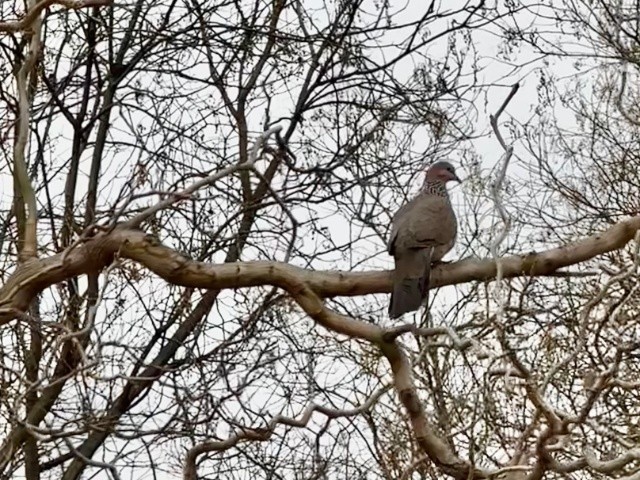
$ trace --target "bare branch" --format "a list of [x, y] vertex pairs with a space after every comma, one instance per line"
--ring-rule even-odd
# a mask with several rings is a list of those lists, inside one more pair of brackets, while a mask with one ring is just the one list
[[589, 467], [601, 473], [609, 474], [620, 470], [633, 461], [640, 459], [640, 449], [636, 448], [629, 450], [610, 460], [599, 460], [591, 449], [585, 449], [584, 453], [584, 457]]
[[[189, 197], [198, 190], [213, 183], [240, 170], [252, 170], [256, 172], [254, 165], [257, 160], [260, 149], [270, 136], [279, 132], [283, 127], [276, 125], [259, 135], [254, 144], [251, 151], [247, 162], [234, 165], [228, 167], [192, 184], [191, 186], [179, 192], [172, 194], [167, 198], [148, 208], [122, 224], [127, 228], [133, 228], [138, 227], [141, 223], [150, 218], [158, 212], [169, 207], [175, 203]], [[115, 222], [121, 213], [114, 217], [112, 227], [115, 227]], [[128, 202], [120, 210], [122, 213]]]
[[621, 75], [621, 83], [619, 93], [617, 97], [616, 105], [620, 113], [626, 121], [635, 126], [640, 126], [640, 121], [632, 117], [626, 109], [623, 104], [623, 99], [626, 88], [627, 77], [627, 73], [625, 68], [623, 65]]
[[236, 172], [236, 171], [250, 169], [252, 164], [249, 162], [230, 166], [194, 183], [187, 188], [179, 192], [170, 195], [165, 199], [139, 213], [122, 224], [128, 228], [136, 228], [146, 220], [152, 217], [157, 213], [169, 207], [178, 202], [190, 197], [190, 195], [207, 185], [211, 185], [217, 181]]
[[502, 186], [510, 160], [513, 154], [513, 146], [507, 146], [499, 130], [498, 121], [500, 116], [516, 93], [520, 85], [516, 83], [512, 88], [509, 94], [495, 115], [490, 115], [490, 122], [498, 140], [505, 152], [503, 156], [503, 160], [497, 174], [496, 178], [491, 185], [491, 192], [495, 207], [503, 224], [503, 228], [499, 232], [492, 240], [490, 246], [491, 253], [496, 262], [497, 267], [496, 280], [496, 289], [495, 293], [498, 304], [497, 322], [501, 322], [504, 309], [504, 302], [502, 291], [503, 270], [500, 258], [499, 248], [506, 238], [509, 232], [511, 224], [511, 220], [502, 203], [501, 194]]
[[33, 24], [37, 19], [42, 11], [51, 6], [56, 5], [60, 5], [74, 10], [92, 7], [103, 6], [110, 5], [114, 0], [41, 0], [30, 7], [25, 16], [20, 20], [0, 22], [0, 32], [13, 33], [20, 31], [31, 29]]
[[575, 348], [557, 362], [550, 368], [545, 376], [541, 386], [541, 391], [543, 392], [560, 369], [565, 366], [581, 351], [588, 340], [587, 330], [589, 326], [589, 321], [592, 311], [603, 299], [612, 286], [618, 284], [632, 275], [636, 273], [640, 264], [640, 230], [634, 237], [635, 242], [633, 256], [633, 263], [619, 274], [612, 277], [603, 285], [598, 294], [589, 300], [582, 310], [580, 314], [578, 323], [580, 327], [579, 337], [579, 341]]
[[500, 116], [506, 108], [520, 87], [519, 83], [515, 83], [512, 87], [511, 91], [495, 115], [490, 115], [490, 121], [496, 135], [501, 145], [506, 152], [510, 149], [506, 144], [499, 131], [498, 125], [498, 121]]
[[358, 415], [371, 409], [384, 393], [388, 391], [390, 386], [379, 389], [373, 394], [360, 406], [350, 409], [334, 409], [312, 403], [307, 407], [298, 419], [292, 418], [282, 415], [278, 415], [271, 419], [265, 428], [244, 428], [228, 439], [223, 441], [215, 441], [203, 442], [191, 448], [187, 453], [183, 473], [184, 480], [195, 480], [197, 476], [196, 462], [199, 456], [206, 453], [223, 451], [233, 447], [242, 441], [251, 440], [265, 441], [272, 437], [277, 425], [287, 425], [302, 428], [306, 427], [314, 412], [319, 412], [330, 419], [349, 417]]
[[[14, 173], [15, 177], [14, 186], [19, 192], [14, 192], [14, 196], [20, 198], [24, 202], [20, 207], [26, 206], [26, 218], [24, 226], [19, 224], [19, 228], [23, 229], [22, 235], [23, 241], [19, 257], [22, 262], [37, 255], [37, 210], [35, 192], [28, 175], [26, 153], [30, 130], [30, 113], [33, 94], [29, 92], [29, 83], [34, 81], [38, 74], [37, 69], [37, 64], [41, 49], [41, 20], [38, 12], [31, 21], [31, 32], [24, 37], [29, 39], [29, 49], [25, 59], [16, 74], [16, 82], [18, 93], [18, 105], [17, 136], [14, 148]], [[31, 0], [27, 4], [33, 9], [35, 1]]]
[[[80, 245], [62, 261], [64, 252], [23, 266], [16, 271], [0, 289], [0, 324], [9, 322], [24, 310], [33, 296], [49, 286], [74, 276], [98, 271], [110, 264], [114, 254], [120, 251], [121, 256], [138, 262], [171, 283], [198, 288], [224, 289], [268, 285], [277, 286], [286, 289], [306, 286], [322, 298], [341, 296], [354, 296], [375, 293], [389, 293], [391, 288], [391, 271], [350, 272], [328, 271], [313, 271], [278, 262], [237, 262], [233, 264], [211, 264], [193, 261], [162, 245], [155, 239], [138, 230], [117, 228], [111, 232], [99, 234]], [[583, 262], [601, 254], [622, 248], [632, 239], [640, 228], [640, 215], [618, 223], [606, 230], [570, 244], [541, 252], [503, 257], [501, 261], [504, 278], [523, 276], [542, 276], [555, 273], [558, 269]], [[494, 260], [466, 259], [455, 263], [436, 266], [431, 273], [434, 287], [495, 278], [498, 266]]]

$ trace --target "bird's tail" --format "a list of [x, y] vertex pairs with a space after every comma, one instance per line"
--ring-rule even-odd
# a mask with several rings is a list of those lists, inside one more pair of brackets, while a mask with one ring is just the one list
[[431, 266], [430, 257], [424, 250], [416, 250], [409, 252], [405, 252], [400, 256], [396, 258], [396, 268], [394, 273], [393, 288], [388, 311], [390, 318], [397, 318], [405, 313], [418, 310], [428, 294], [428, 286]]

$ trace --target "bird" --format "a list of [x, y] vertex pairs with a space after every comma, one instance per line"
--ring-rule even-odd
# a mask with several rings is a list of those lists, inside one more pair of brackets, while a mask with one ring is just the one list
[[392, 226], [388, 244], [388, 253], [394, 257], [395, 267], [391, 297], [388, 311], [390, 318], [397, 318], [408, 312], [418, 310], [428, 294], [430, 272], [432, 263], [439, 262], [454, 245], [457, 233], [457, 219], [451, 204], [446, 185], [450, 181], [461, 182], [452, 164], [447, 161], [438, 161], [430, 166], [426, 171], [424, 183], [418, 195], [399, 209], [392, 219]]

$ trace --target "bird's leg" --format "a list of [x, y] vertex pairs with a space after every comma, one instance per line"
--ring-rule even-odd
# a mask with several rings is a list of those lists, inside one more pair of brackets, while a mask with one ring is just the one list
[[432, 263], [433, 247], [429, 247], [424, 251], [425, 259], [425, 263], [424, 272], [422, 278], [422, 284], [421, 286], [423, 301], [426, 297], [427, 301], [426, 303], [428, 309], [428, 296], [430, 279], [431, 267]]

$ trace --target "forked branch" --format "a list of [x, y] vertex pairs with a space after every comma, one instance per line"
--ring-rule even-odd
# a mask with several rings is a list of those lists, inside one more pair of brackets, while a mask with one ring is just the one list
[[312, 403], [304, 411], [301, 416], [297, 419], [279, 415], [270, 420], [265, 428], [244, 428], [226, 440], [202, 442], [191, 448], [187, 454], [183, 472], [184, 480], [197, 480], [197, 469], [196, 462], [199, 456], [206, 453], [223, 451], [233, 447], [240, 442], [249, 440], [260, 441], [267, 441], [273, 434], [278, 425], [287, 425], [302, 428], [306, 427], [314, 412], [322, 413], [330, 420], [338, 418], [356, 416], [371, 409], [379, 399], [390, 388], [384, 387], [375, 392], [360, 406], [350, 409], [333, 409]]

